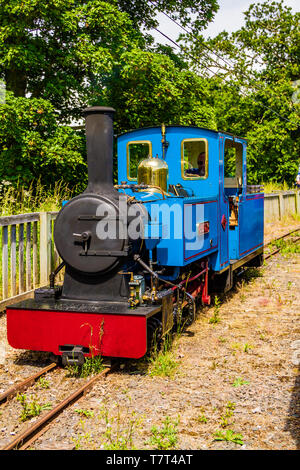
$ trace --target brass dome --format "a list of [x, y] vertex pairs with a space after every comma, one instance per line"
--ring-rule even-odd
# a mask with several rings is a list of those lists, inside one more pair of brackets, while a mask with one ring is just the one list
[[163, 160], [159, 158], [148, 157], [148, 158], [141, 161], [138, 167], [138, 184], [142, 184], [142, 183], [154, 186], [160, 187], [163, 191], [167, 192], [168, 167], [167, 163]]

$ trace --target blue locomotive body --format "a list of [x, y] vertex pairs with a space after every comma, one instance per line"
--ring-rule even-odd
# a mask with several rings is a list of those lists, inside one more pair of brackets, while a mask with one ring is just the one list
[[[156, 246], [157, 263], [161, 266], [185, 267], [203, 258], [208, 258], [210, 268], [213, 272], [220, 273], [241, 265], [241, 260], [249, 260], [261, 254], [263, 245], [264, 196], [262, 192], [255, 192], [259, 188], [247, 186], [246, 163], [246, 141], [228, 134], [195, 127], [176, 126], [166, 128], [167, 144], [164, 159], [168, 166], [168, 188], [176, 187], [181, 188], [177, 195], [170, 193], [153, 202], [153, 195], [140, 192], [133, 193], [131, 189], [123, 189], [128, 194], [145, 202], [148, 196], [150, 202], [146, 206], [149, 212], [157, 214], [157, 222], [166, 226], [167, 237], [162, 236]], [[148, 147], [149, 155], [162, 157], [162, 140], [160, 127], [135, 130], [119, 136], [118, 141], [118, 185], [126, 182], [137, 183], [137, 175], [131, 167], [131, 145], [135, 148], [139, 146]], [[186, 142], [205, 148], [207, 173], [199, 178], [187, 177], [183, 170], [183, 165], [185, 161], [184, 148]], [[197, 243], [197, 227], [202, 227], [206, 223], [207, 228]], [[226, 172], [225, 163], [226, 157], [231, 159], [231, 176]], [[227, 149], [235, 150], [234, 161], [232, 166], [232, 156], [227, 157]], [[156, 212], [152, 206], [158, 206]]]

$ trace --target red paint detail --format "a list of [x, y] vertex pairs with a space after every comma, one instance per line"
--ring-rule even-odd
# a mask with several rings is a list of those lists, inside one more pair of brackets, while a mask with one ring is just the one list
[[208, 262], [206, 268], [205, 280], [203, 289], [202, 294], [202, 301], [204, 305], [210, 305], [211, 299], [209, 295], [208, 294]]
[[[208, 294], [208, 272], [209, 270], [208, 265], [208, 261], [206, 261], [205, 264], [205, 269], [189, 280], [192, 284], [192, 286], [188, 291], [190, 295], [194, 298], [196, 298], [201, 292], [202, 303], [206, 305], [210, 305], [211, 298]], [[204, 275], [204, 279], [200, 280], [199, 284], [199, 279], [200, 275]]]
[[184, 257], [185, 262], [186, 261], [190, 259], [200, 255], [207, 252], [208, 251], [210, 251], [218, 247], [218, 245], [216, 245], [206, 250], [200, 252], [187, 258]]
[[262, 243], [260, 244], [255, 246], [246, 251], [245, 250], [242, 254], [241, 252], [240, 255], [241, 257], [242, 255], [247, 253], [255, 249], [256, 248], [260, 247], [264, 244]]
[[225, 231], [227, 224], [227, 220], [225, 215], [223, 215], [221, 220], [221, 224], [224, 231]]
[[253, 200], [264, 199], [264, 196], [259, 196], [249, 197], [247, 195], [245, 199], [248, 200]]
[[198, 235], [201, 235], [209, 233], [210, 224], [209, 221], [203, 221], [205, 222], [198, 223]]
[[61, 354], [58, 347], [66, 344], [79, 345], [90, 348], [91, 354], [112, 357], [139, 358], [145, 355], [147, 347], [146, 317], [135, 315], [120, 315], [83, 313], [58, 311], [34, 310], [7, 308], [7, 334], [9, 343], [13, 348], [52, 352], [56, 355]]

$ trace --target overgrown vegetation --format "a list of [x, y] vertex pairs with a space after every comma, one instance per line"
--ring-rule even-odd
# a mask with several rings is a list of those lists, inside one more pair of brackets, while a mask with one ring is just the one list
[[[281, 238], [270, 243], [269, 248], [271, 252], [277, 249], [280, 249], [280, 253], [285, 257], [289, 257], [296, 253], [300, 253], [300, 244], [299, 242], [300, 241], [296, 242], [292, 239], [283, 239]], [[296, 238], [300, 236], [299, 232], [297, 232], [292, 235]]]
[[[110, 404], [109, 409], [105, 401], [99, 413], [96, 416], [92, 410], [77, 409], [74, 411], [82, 417], [79, 422], [80, 432], [71, 440], [74, 442], [76, 450], [85, 449], [124, 450], [136, 450], [134, 442], [135, 434], [139, 429], [143, 422], [143, 417], [138, 415], [133, 411], [129, 409], [131, 401], [130, 396], [126, 407], [122, 409], [118, 403]], [[97, 421], [99, 427], [104, 429], [99, 436], [93, 436], [90, 432], [86, 430], [86, 419], [92, 419]]]
[[238, 387], [244, 385], [248, 385], [249, 383], [249, 381], [247, 381], [239, 377], [237, 378], [236, 378], [232, 384], [234, 387]]
[[220, 322], [220, 313], [221, 301], [219, 297], [217, 296], [215, 296], [214, 301], [213, 315], [212, 316], [209, 320], [209, 323], [212, 324], [216, 324]]
[[74, 365], [69, 365], [66, 367], [67, 371], [67, 377], [85, 378], [92, 375], [99, 374], [104, 368], [102, 357], [99, 355], [96, 356], [86, 357], [84, 362], [82, 366], [76, 364]]
[[155, 346], [151, 354], [148, 359], [149, 366], [148, 371], [150, 376], [160, 376], [173, 378], [177, 372], [179, 367], [179, 363], [176, 357], [175, 346], [176, 339], [172, 338], [171, 336], [167, 335], [164, 339], [161, 347]]
[[53, 186], [42, 185], [40, 178], [35, 182], [32, 181], [28, 187], [25, 187], [20, 180], [14, 185], [8, 182], [3, 182], [0, 185], [0, 195], [1, 203], [0, 216], [5, 216], [32, 212], [55, 211], [61, 210], [62, 202], [70, 199], [80, 191], [80, 187], [75, 187], [72, 189], [62, 180], [57, 181]]
[[44, 99], [17, 97], [7, 92], [5, 103], [0, 103], [0, 181], [2, 185], [8, 182], [16, 186], [33, 189], [39, 179], [46, 188], [54, 187], [57, 181], [63, 178], [64, 184], [68, 184], [72, 187], [79, 184], [83, 187], [87, 180], [84, 133], [59, 124], [58, 117], [52, 104]]
[[29, 420], [34, 417], [40, 415], [40, 413], [44, 410], [48, 410], [52, 408], [52, 405], [49, 403], [44, 404], [40, 404], [36, 399], [37, 398], [32, 397], [28, 400], [26, 394], [18, 394], [16, 400], [21, 404], [22, 408], [20, 419], [21, 421], [25, 421]]
[[162, 422], [162, 427], [153, 426], [151, 429], [151, 436], [147, 443], [147, 444], [151, 445], [151, 448], [161, 450], [167, 450], [176, 448], [176, 445], [178, 441], [178, 431], [179, 419], [173, 419], [167, 416]]
[[221, 431], [219, 430], [214, 433], [214, 440], [217, 441], [222, 441], [231, 442], [239, 445], [243, 445], [244, 444], [243, 439], [243, 435], [238, 433], [235, 433], [233, 430], [229, 429], [225, 430], [227, 431]]

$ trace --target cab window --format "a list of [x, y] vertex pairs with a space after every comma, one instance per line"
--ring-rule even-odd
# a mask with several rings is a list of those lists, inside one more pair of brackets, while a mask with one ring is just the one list
[[206, 139], [186, 139], [182, 141], [181, 152], [181, 163], [182, 175], [183, 179], [206, 179], [208, 176], [208, 144]]
[[129, 180], [137, 180], [137, 171], [139, 163], [150, 156], [152, 156], [152, 146], [150, 141], [135, 141], [133, 142], [128, 142], [127, 147], [127, 168], [128, 174], [127, 176]]
[[224, 162], [224, 188], [238, 188], [242, 187], [243, 181], [243, 147], [241, 143], [234, 141], [230, 139], [225, 139]]

